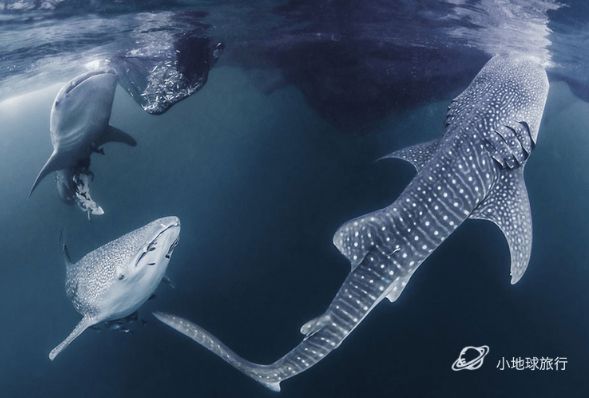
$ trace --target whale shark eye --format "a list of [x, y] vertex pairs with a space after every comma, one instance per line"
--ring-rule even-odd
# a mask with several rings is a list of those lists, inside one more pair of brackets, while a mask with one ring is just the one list
[[117, 277], [118, 280], [123, 280], [125, 277], [126, 276], [122, 273], [120, 273]]

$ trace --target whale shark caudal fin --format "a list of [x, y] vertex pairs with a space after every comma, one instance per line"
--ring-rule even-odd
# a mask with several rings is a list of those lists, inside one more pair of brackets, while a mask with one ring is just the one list
[[117, 142], [126, 144], [130, 146], [136, 146], [137, 144], [136, 140], [130, 135], [115, 127], [109, 125], [106, 130], [97, 141], [95, 145], [100, 146], [109, 142]]
[[270, 366], [255, 364], [246, 360], [235, 353], [218, 339], [204, 329], [193, 323], [177, 316], [160, 312], [156, 312], [152, 314], [160, 321], [203, 346], [239, 370], [273, 391], [280, 392], [280, 383], [272, 381], [265, 382], [262, 377], [255, 377], [254, 370], [259, 369], [270, 368]]
[[157, 319], [193, 340], [251, 378], [274, 391], [280, 391], [280, 383], [301, 373], [315, 365], [340, 346], [347, 337], [363, 320], [375, 306], [388, 296], [398, 297], [401, 293], [414, 270], [380, 265], [389, 264], [388, 251], [380, 249], [378, 245], [368, 250], [362, 262], [352, 269], [334, 298], [322, 315], [304, 324], [301, 331], [305, 336], [299, 344], [276, 361], [270, 364], [256, 364], [239, 356], [215, 337], [199, 326], [177, 316], [160, 313], [154, 314]]
[[82, 333], [89, 327], [97, 323], [95, 321], [93, 318], [85, 316], [77, 325], [71, 333], [57, 346], [50, 352], [49, 357], [50, 360], [53, 361], [57, 355], [58, 355], [78, 337]]
[[393, 159], [399, 159], [404, 160], [412, 164], [416, 169], [419, 172], [437, 150], [439, 143], [438, 139], [404, 148], [382, 157], [376, 160]]
[[29, 198], [37, 186], [43, 179], [46, 176], [51, 172], [67, 168], [69, 165], [66, 158], [60, 155], [55, 151], [54, 151], [45, 164], [37, 176], [32, 186], [29, 194]]
[[503, 169], [499, 179], [486, 199], [475, 209], [469, 218], [486, 220], [494, 222], [504, 234], [509, 246], [511, 258], [511, 283], [514, 284], [518, 282], [526, 270], [531, 255], [532, 237], [532, 231], [531, 210], [523, 176], [523, 167], [513, 169]]

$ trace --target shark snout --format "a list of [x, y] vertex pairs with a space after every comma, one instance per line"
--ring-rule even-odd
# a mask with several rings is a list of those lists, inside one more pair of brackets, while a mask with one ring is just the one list
[[165, 229], [176, 227], [181, 227], [181, 223], [179, 218], [175, 216], [169, 216], [167, 217], [159, 218], [158, 223]]
[[99, 70], [91, 71], [79, 76], [79, 77], [74, 80], [70, 82], [69, 86], [67, 86], [63, 95], [67, 95], [71, 93], [75, 90], [83, 86], [97, 87], [102, 85], [110, 87], [116, 84], [117, 77], [113, 70], [109, 69], [101, 69]]

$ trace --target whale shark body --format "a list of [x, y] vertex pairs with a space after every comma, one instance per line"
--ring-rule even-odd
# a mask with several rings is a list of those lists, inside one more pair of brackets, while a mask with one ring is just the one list
[[67, 338], [50, 352], [49, 357], [52, 360], [86, 329], [102, 322], [122, 319], [134, 313], [144, 302], [148, 300], [163, 278], [174, 249], [178, 242], [180, 230], [180, 220], [176, 217], [165, 217], [156, 220], [117, 239], [87, 254], [76, 263], [72, 263], [65, 245], [63, 246], [66, 265], [66, 294], [83, 318]]
[[495, 223], [506, 237], [511, 255], [511, 284], [516, 283], [525, 272], [531, 254], [532, 232], [530, 206], [523, 178], [524, 166], [536, 142], [549, 87], [546, 72], [531, 59], [494, 56], [480, 71], [465, 91], [452, 101], [448, 109], [445, 132], [440, 139], [400, 150], [387, 156], [412, 162], [418, 173], [395, 202], [387, 207], [352, 220], [341, 226], [334, 236], [333, 243], [351, 263], [351, 271], [325, 312], [302, 326], [300, 331], [306, 336], [301, 343], [277, 361], [268, 365], [259, 365], [243, 359], [202, 328], [177, 316], [161, 313], [155, 314], [158, 319], [202, 345], [250, 377], [275, 391], [280, 391], [280, 382], [305, 371], [338, 347], [376, 305], [386, 298], [392, 302], [397, 299], [420, 264], [468, 218], [489, 220]]
[[57, 186], [60, 197], [68, 203], [75, 201], [83, 209], [97, 215], [103, 214], [102, 210], [89, 199], [91, 203], [84, 202], [88, 185], [80, 182], [84, 177], [89, 175], [90, 157], [93, 152], [103, 153], [101, 146], [108, 142], [121, 142], [135, 147], [136, 142], [131, 136], [114, 127], [109, 124], [117, 81], [116, 75], [110, 69], [100, 69], [82, 74], [69, 82], [60, 90], [55, 99], [52, 107], [50, 119], [50, 135], [53, 148], [53, 152], [39, 173], [31, 189], [31, 194], [43, 178], [52, 172], [58, 171]]

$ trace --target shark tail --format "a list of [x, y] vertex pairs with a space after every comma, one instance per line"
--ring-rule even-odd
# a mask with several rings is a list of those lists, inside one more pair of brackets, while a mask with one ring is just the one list
[[263, 376], [271, 367], [271, 365], [262, 365], [253, 363], [241, 357], [224, 344], [221, 341], [201, 327], [189, 321], [177, 316], [156, 311], [153, 315], [160, 321], [203, 346], [240, 371], [271, 390], [276, 392], [280, 392], [280, 383], [282, 379], [271, 379], [270, 376]]
[[390, 297], [394, 292], [395, 298], [399, 295], [410, 275], [403, 278], [391, 275], [389, 270], [374, 266], [374, 264], [385, 264], [387, 253], [377, 248], [368, 250], [362, 261], [353, 268], [325, 312], [302, 326], [300, 330], [304, 336], [303, 340], [290, 351], [273, 363], [266, 365], [256, 364], [246, 360], [236, 354], [215, 337], [197, 325], [177, 316], [161, 313], [155, 313], [156, 318], [172, 328], [190, 338], [257, 382], [276, 392], [280, 391], [280, 383], [307, 370], [322, 360], [341, 345], [344, 340], [362, 321], [374, 307], [386, 297]]
[[97, 323], [93, 319], [88, 317], [84, 317], [77, 325], [71, 333], [57, 346], [51, 351], [48, 358], [52, 361], [66, 348], [82, 333], [89, 327]]

